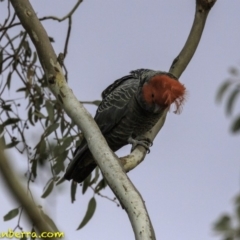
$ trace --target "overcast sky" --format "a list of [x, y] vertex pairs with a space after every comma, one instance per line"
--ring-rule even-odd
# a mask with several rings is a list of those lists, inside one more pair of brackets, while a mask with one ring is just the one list
[[[229, 77], [229, 67], [240, 65], [240, 0], [219, 0], [210, 13], [199, 47], [180, 80], [186, 87], [189, 94], [181, 115], [169, 114], [164, 127], [155, 140], [151, 152], [140, 165], [129, 174], [132, 181], [143, 196], [154, 227], [157, 239], [172, 240], [212, 240], [221, 238], [215, 236], [212, 230], [212, 224], [222, 213], [233, 209], [233, 198], [239, 191], [239, 162], [240, 154], [239, 135], [232, 135], [229, 130], [231, 119], [225, 116], [224, 105], [216, 104], [215, 98], [217, 90], [223, 81]], [[165, 1], [155, 0], [147, 1], [107, 0], [103, 1], [93, 0], [85, 0], [74, 15], [72, 32], [68, 55], [65, 63], [69, 72], [69, 84], [76, 96], [81, 100], [91, 100], [100, 99], [101, 92], [116, 79], [128, 74], [132, 70], [143, 68], [167, 71], [184, 44], [192, 24], [195, 7], [195, 0], [171, 0]], [[89, 190], [83, 197], [79, 187], [75, 204], [70, 204], [69, 182], [67, 182], [64, 189], [45, 202], [40, 199], [42, 188], [36, 188], [35, 192], [45, 209], [54, 220], [61, 231], [65, 233], [67, 239], [96, 240], [110, 240], [135, 239], [126, 212], [108, 200], [97, 197], [97, 210], [89, 224], [80, 231], [75, 231], [85, 214], [88, 202], [93, 193]], [[76, 1], [52, 0], [33, 0], [32, 3], [39, 17], [47, 15], [62, 16], [69, 11]], [[63, 51], [65, 35], [67, 25], [45, 20], [44, 25], [49, 35], [55, 38], [54, 48], [58, 54]], [[0, 232], [16, 226], [17, 218], [4, 223], [2, 216], [12, 209], [18, 206], [9, 196], [2, 193], [0, 209]], [[131, 147], [127, 147], [119, 151], [119, 156], [126, 155]], [[5, 4], [1, 2], [0, 15], [6, 14]], [[87, 109], [94, 115], [96, 110], [94, 106], [86, 105]], [[17, 169], [21, 169], [21, 161], [14, 164]], [[109, 189], [102, 193], [113, 197]], [[236, 113], [240, 110], [238, 102]], [[16, 156], [13, 151], [12, 158]], [[1, 182], [1, 188], [5, 190]]]

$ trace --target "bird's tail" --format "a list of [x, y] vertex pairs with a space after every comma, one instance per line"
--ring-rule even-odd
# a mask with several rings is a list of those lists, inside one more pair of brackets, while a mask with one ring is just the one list
[[73, 180], [79, 183], [80, 183], [86, 179], [89, 175], [95, 168], [97, 166], [91, 153], [85, 140], [83, 140], [83, 141], [80, 145], [75, 151], [73, 160], [70, 163], [68, 167], [64, 176], [65, 179], [70, 180], [72, 179]]

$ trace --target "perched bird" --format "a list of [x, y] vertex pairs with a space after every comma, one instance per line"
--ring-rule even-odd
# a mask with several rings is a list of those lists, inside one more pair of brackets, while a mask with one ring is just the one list
[[[170, 73], [145, 69], [138, 69], [140, 70], [131, 71], [129, 75], [117, 80], [103, 91], [102, 96], [102, 101], [98, 108], [94, 119], [98, 125], [109, 146], [114, 152], [126, 145], [130, 143], [133, 144], [133, 148], [139, 144], [148, 148], [149, 145], [147, 139], [142, 138], [142, 135], [151, 129], [157, 122], [167, 108], [169, 108], [172, 103], [174, 103], [176, 107], [176, 113], [180, 112], [183, 101], [184, 102], [186, 91], [185, 87]], [[75, 151], [73, 160], [69, 165], [65, 174], [65, 179], [70, 180], [72, 179], [79, 183], [85, 180], [94, 169], [97, 166], [87, 144], [86, 140], [84, 139]]]

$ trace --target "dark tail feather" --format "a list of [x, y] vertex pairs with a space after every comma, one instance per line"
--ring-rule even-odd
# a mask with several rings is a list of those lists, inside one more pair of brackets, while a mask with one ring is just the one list
[[97, 166], [90, 151], [89, 151], [87, 143], [84, 141], [76, 150], [74, 154], [74, 157], [72, 161], [69, 165], [64, 176], [65, 179], [70, 180], [72, 179], [77, 182], [80, 183], [85, 180], [94, 169]]

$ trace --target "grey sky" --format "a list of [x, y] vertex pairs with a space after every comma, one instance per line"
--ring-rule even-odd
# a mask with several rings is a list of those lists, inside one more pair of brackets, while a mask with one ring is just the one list
[[[210, 13], [201, 42], [194, 57], [180, 80], [186, 87], [188, 91], [188, 98], [181, 115], [176, 115], [170, 112], [164, 127], [155, 140], [151, 152], [140, 166], [129, 173], [130, 178], [143, 196], [154, 227], [157, 239], [172, 240], [210, 240], [217, 239], [212, 232], [211, 225], [224, 211], [232, 211], [232, 199], [239, 190], [239, 135], [232, 136], [229, 131], [230, 119], [225, 116], [224, 105], [217, 105], [215, 101], [216, 92], [222, 82], [229, 76], [228, 69], [232, 66], [240, 66], [240, 33], [239, 29], [240, 19], [240, 2], [235, 0], [219, 0]], [[73, 18], [73, 26], [68, 55], [65, 62], [69, 72], [69, 85], [80, 100], [91, 100], [100, 99], [101, 91], [115, 80], [138, 68], [148, 68], [168, 71], [172, 61], [180, 51], [187, 37], [193, 20], [195, 1], [188, 0], [148, 1], [85, 0], [75, 14]], [[135, 239], [127, 216], [124, 211], [105, 199], [97, 197], [97, 210], [93, 218], [88, 225], [79, 231], [75, 231], [85, 213], [88, 201], [93, 194], [90, 190], [83, 197], [79, 187], [75, 204], [70, 204], [70, 195], [68, 189], [71, 183], [64, 183], [68, 187], [46, 203], [42, 203], [56, 222], [60, 230], [65, 232], [67, 239], [95, 240], [110, 239], [118, 240], [123, 239]], [[46, 15], [63, 16], [76, 1], [50, 0], [34, 1], [32, 3], [39, 17]], [[66, 24], [60, 25], [56, 22], [45, 21], [44, 25], [49, 35], [55, 38], [54, 48], [58, 54], [63, 51], [66, 28]], [[17, 206], [7, 197], [3, 197], [1, 201], [0, 216]], [[6, 231], [10, 227], [14, 227], [16, 219], [5, 223], [0, 217], [0, 231]], [[129, 152], [130, 146], [119, 151], [120, 156], [125, 155]], [[86, 105], [90, 112], [94, 115], [96, 107]], [[36, 195], [40, 197], [42, 188], [36, 188]], [[102, 193], [113, 196], [109, 189]], [[6, 10], [0, 8], [0, 15]], [[239, 112], [239, 102], [235, 110]]]

